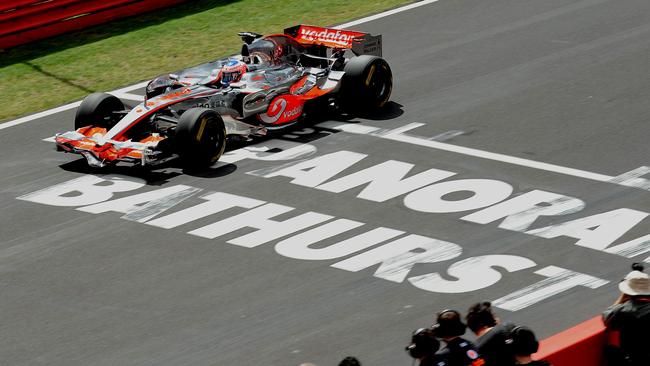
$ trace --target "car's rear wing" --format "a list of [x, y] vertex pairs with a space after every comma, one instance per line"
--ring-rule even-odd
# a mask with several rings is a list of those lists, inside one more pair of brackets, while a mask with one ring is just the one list
[[284, 33], [293, 37], [301, 44], [308, 45], [322, 46], [334, 49], [349, 49], [358, 56], [363, 54], [381, 56], [382, 54], [382, 39], [381, 35], [374, 36], [367, 33], [354, 31], [305, 25], [297, 25], [284, 30]]

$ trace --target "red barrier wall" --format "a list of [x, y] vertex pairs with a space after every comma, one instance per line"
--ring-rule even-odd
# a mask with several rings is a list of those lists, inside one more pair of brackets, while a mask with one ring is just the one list
[[550, 362], [555, 366], [605, 366], [603, 355], [603, 348], [608, 340], [605, 332], [605, 328], [601, 316], [597, 316], [576, 326], [541, 341], [539, 352], [534, 355], [534, 359], [544, 359]]
[[29, 42], [102, 23], [177, 4], [187, 0], [4, 0], [0, 5], [0, 49], [4, 49]]

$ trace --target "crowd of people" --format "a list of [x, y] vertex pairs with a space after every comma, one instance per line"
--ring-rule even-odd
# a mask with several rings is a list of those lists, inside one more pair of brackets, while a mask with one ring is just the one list
[[[541, 360], [533, 360], [531, 355], [538, 351], [539, 343], [532, 330], [524, 326], [517, 326], [508, 322], [502, 323], [492, 310], [491, 303], [486, 301], [471, 305], [464, 318], [459, 311], [448, 309], [437, 313], [435, 323], [430, 327], [418, 329], [412, 333], [410, 343], [404, 348], [418, 366], [513, 366], [518, 365], [541, 366], [552, 366], [548, 362]], [[361, 362], [357, 358], [349, 356], [343, 359], [338, 366], [361, 366]], [[475, 343], [463, 337], [468, 328], [476, 337]], [[308, 363], [299, 366], [316, 366]]]
[[[515, 365], [550, 366], [549, 362], [542, 360], [533, 360], [531, 355], [538, 351], [539, 344], [532, 330], [526, 327], [500, 321], [493, 311], [489, 302], [480, 302], [471, 306], [466, 314], [464, 324], [460, 312], [453, 310], [445, 310], [437, 314], [437, 322], [430, 328], [419, 329], [413, 333], [411, 342], [406, 348], [410, 355], [422, 366], [508, 366]], [[615, 332], [614, 344], [608, 344], [605, 349], [605, 356], [608, 366], [650, 366], [650, 276], [644, 272], [644, 265], [634, 262], [632, 269], [619, 284], [620, 294], [614, 303], [603, 312], [603, 321], [608, 331]], [[467, 326], [476, 336], [475, 343], [463, 338]], [[441, 340], [445, 345], [441, 350]]]
[[[490, 302], [485, 301], [471, 305], [464, 317], [459, 311], [448, 309], [437, 313], [435, 323], [431, 327], [418, 329], [412, 333], [410, 343], [404, 348], [418, 366], [514, 366], [518, 365], [539, 366], [552, 366], [549, 362], [542, 360], [533, 360], [532, 355], [538, 351], [539, 343], [533, 331], [525, 326], [518, 326], [509, 322], [501, 322], [493, 310]], [[615, 303], [603, 312], [603, 321], [608, 331], [613, 331], [617, 334], [615, 345], [609, 344], [605, 349], [605, 356], [608, 366], [650, 366], [650, 276], [644, 272], [644, 266], [639, 263], [634, 263], [632, 269], [619, 284], [620, 294]], [[362, 366], [356, 357], [347, 357], [340, 362], [338, 366]], [[477, 337], [474, 342], [464, 338], [467, 328]]]
[[[539, 344], [532, 330], [524, 326], [517, 326], [508, 322], [501, 322], [492, 310], [490, 302], [480, 302], [471, 306], [463, 319], [461, 313], [455, 310], [444, 310], [438, 313], [436, 322], [432, 327], [419, 329], [413, 333], [410, 344], [406, 348], [412, 358], [417, 361], [419, 366], [512, 366], [516, 365], [549, 366], [548, 361], [534, 360], [530, 356], [538, 350]], [[476, 335], [476, 343], [464, 338], [467, 328]]]

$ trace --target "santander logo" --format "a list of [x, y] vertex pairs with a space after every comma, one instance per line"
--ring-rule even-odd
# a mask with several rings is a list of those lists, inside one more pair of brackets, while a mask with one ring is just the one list
[[259, 119], [263, 122], [269, 124], [278, 124], [290, 121], [298, 117], [302, 113], [303, 103], [300, 99], [289, 95], [276, 98], [270, 105], [267, 112], [259, 115]]

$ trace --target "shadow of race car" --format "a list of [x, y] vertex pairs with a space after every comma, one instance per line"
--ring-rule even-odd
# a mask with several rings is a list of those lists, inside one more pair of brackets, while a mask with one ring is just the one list
[[270, 131], [284, 129], [304, 119], [307, 110], [314, 106], [324, 106], [352, 114], [361, 114], [374, 111], [384, 106], [389, 99], [392, 88], [392, 72], [387, 62], [381, 58], [381, 37], [360, 32], [301, 25], [286, 29], [284, 33], [264, 36], [251, 32], [238, 33], [243, 41], [241, 54], [154, 78], [146, 87], [144, 101], [130, 110], [115, 96], [105, 93], [94, 93], [87, 96], [77, 110], [74, 123], [75, 130], [55, 135], [56, 150], [84, 155], [89, 166], [98, 167], [124, 162], [145, 166], [154, 166], [179, 157], [183, 167], [193, 169], [205, 168], [216, 162], [223, 153], [228, 139], [245, 139], [265, 135]]

